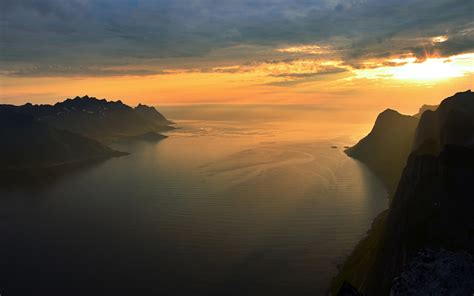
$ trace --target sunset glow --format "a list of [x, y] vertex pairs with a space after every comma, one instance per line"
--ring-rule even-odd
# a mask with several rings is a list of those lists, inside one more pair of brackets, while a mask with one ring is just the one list
[[394, 59], [389, 60], [389, 62], [394, 62], [395, 66], [388, 67], [386, 66], [382, 66], [371, 69], [356, 70], [355, 73], [359, 78], [380, 79], [392, 79], [401, 80], [409, 82], [420, 82], [433, 83], [440, 80], [455, 78], [472, 75], [474, 72], [474, 53], [465, 54], [443, 58], [428, 58], [424, 61], [419, 62], [416, 58]]
[[[389, 88], [392, 95], [412, 99], [390, 101], [393, 106], [413, 111], [429, 97], [431, 103], [435, 92], [441, 97], [454, 91], [472, 88], [474, 77], [474, 49], [471, 41], [474, 36], [469, 9], [451, 11], [450, 17], [458, 22], [425, 20], [416, 27], [416, 34], [409, 28], [400, 25], [400, 19], [416, 24], [420, 19], [389, 3], [377, 4], [363, 1], [352, 4], [317, 2], [308, 6], [280, 1], [271, 5], [263, 4], [222, 3], [211, 6], [207, 0], [190, 3], [172, 2], [167, 6], [149, 1], [125, 2], [121, 5], [109, 3], [102, 7], [93, 1], [74, 1], [68, 4], [57, 3], [40, 9], [34, 6], [28, 8], [17, 4], [7, 5], [9, 29], [3, 37], [0, 76], [0, 103], [53, 103], [68, 97], [87, 94], [136, 104], [140, 102], [162, 105], [205, 103], [240, 104], [321, 104], [328, 108], [363, 108], [377, 110], [385, 107], [389, 99], [383, 93]], [[420, 9], [433, 15], [442, 15], [448, 7], [425, 3]], [[51, 30], [53, 22], [57, 28], [73, 28], [77, 35]], [[33, 36], [24, 33], [25, 26], [31, 26], [37, 34]], [[157, 13], [161, 8], [167, 11], [167, 22]], [[119, 27], [96, 12], [118, 20]], [[379, 9], [393, 12], [378, 18]], [[61, 14], [66, 11], [76, 11], [66, 17]], [[86, 27], [80, 14], [90, 21]], [[373, 17], [365, 18], [368, 10]], [[31, 15], [22, 21], [24, 14]]]
[[469, 295], [474, 289], [473, 199], [474, 193], [474, 27], [473, 0], [0, 0], [0, 235], [2, 239], [0, 296], [206, 295], [265, 296], [346, 295]]

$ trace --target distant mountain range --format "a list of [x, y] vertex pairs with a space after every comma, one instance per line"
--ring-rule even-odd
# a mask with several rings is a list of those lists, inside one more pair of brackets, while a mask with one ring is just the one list
[[134, 108], [126, 105], [120, 101], [112, 102], [104, 99], [100, 100], [92, 97], [85, 96], [67, 100], [53, 105], [38, 105], [26, 104], [21, 106], [7, 105], [0, 105], [0, 136], [3, 140], [0, 149], [0, 170], [11, 169], [45, 167], [93, 159], [125, 155], [107, 147], [105, 144], [120, 139], [133, 139], [153, 141], [165, 138], [160, 132], [172, 129], [168, 120], [154, 108], [141, 104]]
[[[401, 115], [393, 111], [386, 111], [379, 116], [371, 133], [356, 145], [347, 150], [347, 154], [364, 162], [389, 186], [392, 197], [389, 209], [376, 218], [368, 236], [361, 241], [342, 267], [332, 286], [333, 292], [337, 291], [343, 281], [347, 281], [365, 295], [404, 295], [405, 288], [416, 292], [417, 286], [401, 286], [399, 279], [396, 289], [392, 288], [394, 278], [413, 262], [420, 262], [418, 254], [428, 249], [445, 249], [450, 251], [439, 254], [453, 254], [449, 252], [467, 252], [471, 257], [474, 251], [474, 92], [465, 91], [443, 100], [439, 106], [426, 108], [420, 116], [413, 117]], [[474, 281], [471, 274], [461, 281], [462, 271], [446, 270], [441, 273], [444, 277], [437, 277], [435, 282], [424, 285], [424, 289], [431, 286], [433, 290], [417, 290], [424, 295], [437, 295], [436, 286], [448, 286], [455, 282], [465, 283], [457, 291], [474, 291]], [[431, 272], [427, 266], [423, 269], [415, 269], [422, 277]], [[435, 258], [441, 262], [444, 258]]]
[[85, 96], [72, 99], [67, 99], [54, 105], [38, 105], [26, 104], [21, 106], [7, 105], [0, 105], [0, 109], [19, 114], [27, 114], [32, 116], [36, 121], [44, 123], [56, 128], [78, 133], [104, 142], [130, 136], [138, 135], [150, 132], [161, 132], [171, 129], [170, 124], [173, 123], [168, 120], [154, 108], [146, 106], [141, 104], [134, 108], [124, 104], [120, 101], [109, 101], [92, 97]]

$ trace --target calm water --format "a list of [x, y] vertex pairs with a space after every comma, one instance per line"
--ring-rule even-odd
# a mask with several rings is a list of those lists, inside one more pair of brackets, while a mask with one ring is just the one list
[[44, 176], [35, 182], [26, 182], [0, 189], [0, 267], [0, 294], [11, 295], [323, 295], [338, 265], [368, 229], [373, 218], [388, 206], [384, 188], [363, 165], [345, 156], [341, 147], [352, 143], [350, 138], [340, 137], [330, 140], [287, 123], [261, 124], [225, 121], [178, 120], [179, 130], [169, 133], [170, 137], [158, 143], [133, 143], [118, 145], [114, 148], [132, 152], [130, 156], [113, 159], [81, 168], [60, 176]]

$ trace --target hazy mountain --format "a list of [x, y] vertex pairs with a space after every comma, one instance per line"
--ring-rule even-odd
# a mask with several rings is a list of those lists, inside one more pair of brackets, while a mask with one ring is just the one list
[[371, 132], [354, 146], [346, 150], [347, 155], [362, 161], [373, 171], [377, 174], [391, 192], [395, 189], [411, 149], [416, 127], [418, 123], [418, 119], [414, 117], [401, 114], [391, 109], [388, 109], [378, 115], [373, 128]]
[[414, 117], [419, 118], [421, 117], [424, 112], [428, 110], [433, 111], [437, 109], [439, 105], [428, 105], [424, 104], [426, 105], [422, 105], [422, 107], [420, 107], [418, 113], [413, 115]]
[[135, 109], [122, 103], [121, 101], [114, 102], [103, 99], [100, 100], [92, 97], [85, 96], [72, 99], [67, 99], [54, 105], [34, 105], [28, 104], [21, 106], [4, 105], [3, 108], [12, 112], [32, 115], [36, 121], [49, 124], [50, 126], [74, 132], [103, 141], [112, 140], [123, 137], [134, 136], [144, 134], [150, 132], [159, 132], [171, 129], [170, 122], [152, 107], [140, 105]]
[[[474, 208], [474, 128], [474, 93], [467, 91], [445, 99], [435, 111], [424, 111], [416, 130], [412, 150], [408, 158], [388, 212], [383, 214], [377, 219], [367, 237], [361, 241], [344, 265], [334, 285], [346, 279], [366, 295], [388, 295], [394, 278], [402, 272], [404, 266], [422, 249], [446, 249], [450, 251], [465, 251], [474, 254], [474, 216], [471, 212]], [[474, 286], [465, 288], [474, 290]], [[425, 268], [424, 273], [431, 272]], [[387, 150], [388, 154], [394, 151]]]
[[142, 105], [133, 108], [124, 104], [120, 101], [112, 102], [104, 99], [100, 100], [92, 97], [85, 96], [67, 100], [51, 105], [38, 105], [26, 104], [22, 106], [6, 105], [0, 105], [0, 136], [3, 140], [0, 149], [0, 168], [31, 168], [48, 167], [56, 165], [121, 155], [123, 154], [113, 150], [95, 140], [100, 140], [101, 142], [119, 139], [126, 139], [156, 141], [166, 137], [157, 132], [170, 129], [170, 122], [154, 108]]
[[32, 168], [43, 168], [76, 162], [80, 162], [123, 155], [125, 153], [118, 152], [109, 148], [98, 142], [72, 132], [57, 129], [40, 122], [37, 122], [33, 116], [26, 114], [11, 112], [11, 108], [6, 108], [0, 105], [0, 135], [2, 139], [2, 143], [0, 146], [0, 170]]
[[147, 106], [148, 105], [139, 104], [138, 106], [134, 108], [135, 112], [140, 116], [145, 119], [155, 123], [160, 126], [165, 126], [174, 123], [167, 119], [153, 107]]

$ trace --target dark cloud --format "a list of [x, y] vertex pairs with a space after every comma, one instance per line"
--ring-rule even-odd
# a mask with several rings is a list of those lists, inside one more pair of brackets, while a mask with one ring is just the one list
[[165, 71], [142, 69], [110, 69], [97, 67], [79, 66], [75, 66], [73, 67], [65, 65], [37, 65], [35, 66], [23, 67], [13, 70], [4, 71], [0, 72], [5, 75], [21, 77], [74, 77], [83, 75], [93, 77], [120, 76], [143, 76], [163, 74], [169, 74]]
[[271, 82], [266, 84], [267, 85], [286, 87], [295, 86], [304, 83], [312, 82], [326, 79], [327, 76], [331, 75], [341, 77], [347, 75], [349, 72], [349, 70], [344, 68], [330, 67], [331, 68], [322, 69], [316, 72], [296, 73], [289, 73], [275, 74], [269, 75], [273, 77], [284, 78], [284, 80]]
[[[1, 17], [0, 24], [0, 67], [17, 75], [41, 75], [41, 71], [52, 74], [47, 65], [59, 65], [69, 73], [88, 74], [95, 69], [99, 75], [114, 75], [118, 72], [100, 70], [107, 67], [134, 64], [137, 60], [152, 61], [160, 67], [160, 59], [194, 57], [202, 59], [216, 51], [243, 45], [261, 46], [273, 49], [283, 45], [308, 43], [330, 45], [335, 53], [349, 64], [358, 64], [363, 59], [413, 53], [420, 57], [428, 51], [434, 51], [443, 55], [450, 55], [473, 50], [472, 21], [473, 9], [472, 0], [354, 0], [350, 1], [334, 0], [193, 0], [68, 0], [0, 0]], [[263, 60], [273, 53], [258, 51], [254, 52], [248, 51], [248, 60]], [[448, 35], [448, 41], [436, 44], [429, 43], [429, 38], [438, 35]], [[19, 64], [40, 66], [17, 70]]]

